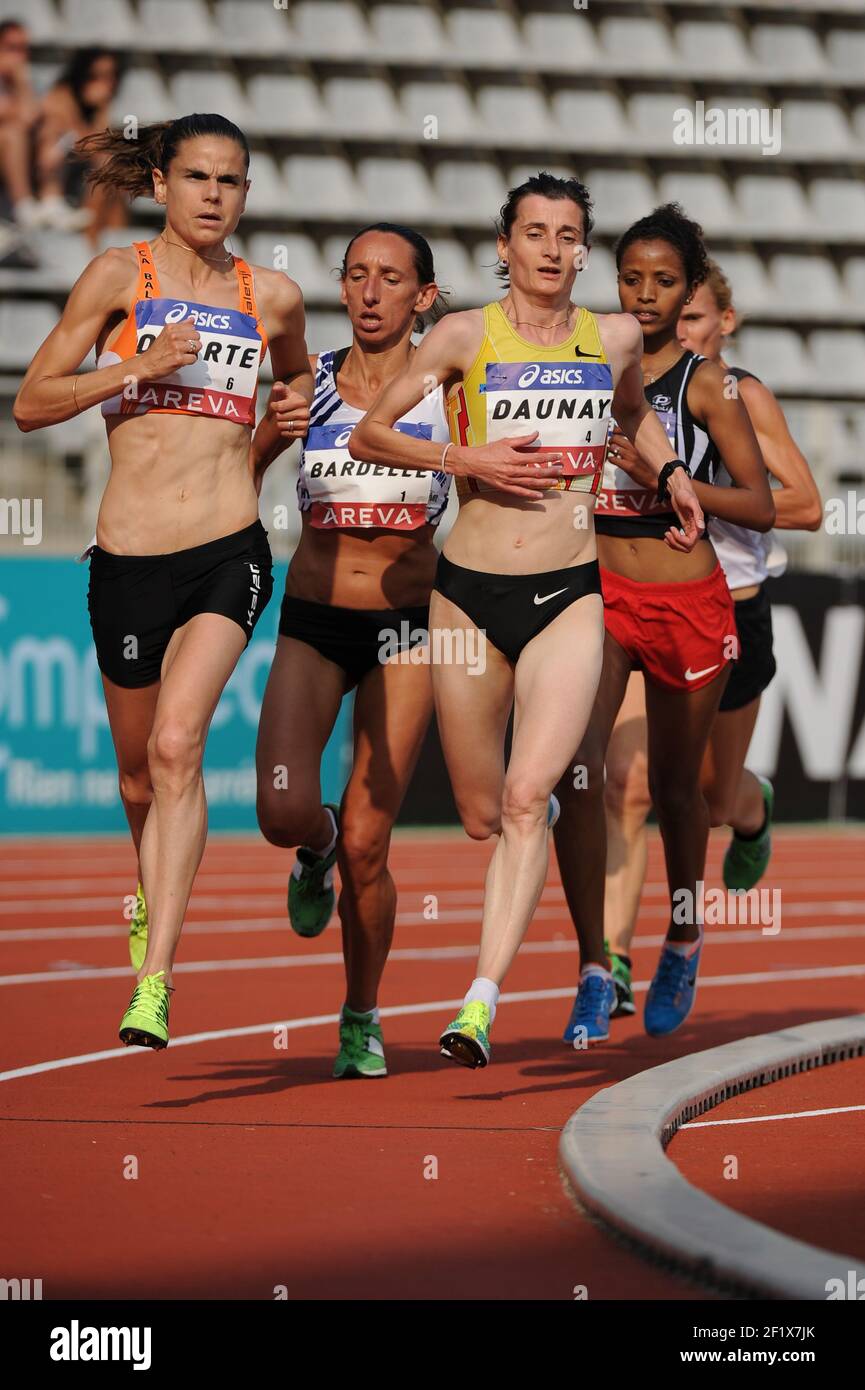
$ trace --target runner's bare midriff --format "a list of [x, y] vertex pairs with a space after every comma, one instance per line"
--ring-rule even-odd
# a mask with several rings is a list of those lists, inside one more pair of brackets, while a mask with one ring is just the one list
[[458, 517], [444, 547], [447, 557], [455, 564], [488, 573], [529, 574], [555, 570], [592, 561], [597, 555], [592, 517], [596, 498], [586, 492], [550, 489], [541, 500], [532, 500], [493, 490], [472, 496], [462, 501]]
[[433, 543], [434, 527], [428, 525], [408, 533], [398, 534], [384, 529], [354, 530], [320, 530], [310, 524], [308, 513], [304, 513], [301, 539], [292, 559], [286, 582], [286, 593], [294, 598], [346, 608], [373, 609], [420, 606], [428, 602], [434, 577], [438, 553]]
[[627, 537], [603, 535], [598, 537], [598, 556], [601, 567], [632, 581], [662, 584], [696, 581], [713, 573], [718, 561], [713, 547], [708, 539], [702, 539], [688, 555], [670, 549], [662, 538], [648, 537]]
[[250, 427], [212, 418], [151, 412], [144, 416], [112, 417], [107, 428], [112, 469], [98, 516], [97, 542], [112, 553], [137, 555], [171, 553], [210, 542], [251, 525], [258, 517], [258, 500], [249, 470]]

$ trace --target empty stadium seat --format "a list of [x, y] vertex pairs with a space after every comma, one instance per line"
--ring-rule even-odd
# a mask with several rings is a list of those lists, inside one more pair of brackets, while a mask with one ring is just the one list
[[127, 115], [134, 115], [142, 124], [163, 120], [171, 105], [171, 99], [160, 74], [154, 67], [132, 67], [125, 72], [112, 105], [112, 117], [119, 125]]
[[473, 302], [478, 305], [501, 299], [506, 292], [503, 281], [498, 278], [495, 272], [499, 264], [495, 239], [485, 239], [474, 247], [471, 258], [477, 286]]
[[484, 137], [493, 143], [510, 147], [518, 145], [545, 145], [562, 142], [561, 134], [555, 124], [551, 121], [548, 108], [540, 92], [528, 87], [497, 85], [482, 86], [479, 90], [477, 99]]
[[730, 230], [735, 223], [731, 194], [726, 182], [720, 174], [697, 172], [674, 172], [663, 175], [659, 180], [658, 202], [674, 201], [680, 203], [689, 216], [701, 224], [707, 236]]
[[[140, 11], [141, 30], [145, 36], [154, 36], [165, 46], [170, 35], [170, 47], [186, 52], [195, 51], [208, 55], [212, 46], [212, 29], [209, 12], [203, 0], [141, 0]], [[211, 105], [204, 110], [213, 110]]]
[[865, 70], [865, 29], [832, 28], [827, 35], [826, 40], [827, 59], [832, 73], [854, 78], [861, 82], [862, 74]]
[[591, 247], [587, 263], [584, 269], [578, 273], [572, 295], [574, 301], [589, 308], [602, 312], [618, 312], [620, 308], [617, 289], [617, 275], [614, 256], [606, 247], [596, 244]]
[[773, 284], [782, 305], [790, 312], [799, 312], [829, 314], [838, 309], [841, 303], [840, 288], [834, 266], [827, 258], [816, 255], [785, 253], [773, 256], [770, 267]]
[[740, 76], [748, 74], [753, 67], [753, 56], [741, 31], [734, 21], [711, 19], [687, 19], [676, 24], [675, 37], [680, 56], [681, 70], [691, 73], [708, 71], [718, 75]]
[[[673, 144], [673, 136], [680, 120], [678, 113], [683, 110], [693, 112], [694, 101], [690, 94], [683, 90], [673, 91], [636, 93], [628, 102], [628, 118], [633, 131], [632, 142], [643, 148], [661, 147], [672, 151], [676, 148]], [[701, 153], [704, 147], [700, 146]]]
[[709, 248], [731, 286], [734, 306], [741, 313], [750, 313], [768, 308], [771, 303], [771, 289], [767, 272], [760, 258], [752, 252], [734, 249], [716, 249]]
[[783, 101], [782, 128], [783, 149], [785, 153], [805, 153], [827, 157], [835, 157], [852, 148], [853, 140], [846, 116], [838, 104], [825, 100], [790, 98]]
[[522, 57], [521, 43], [513, 21], [505, 10], [496, 8], [484, 9], [451, 9], [446, 18], [446, 35], [452, 51], [460, 56], [461, 60], [471, 66], [488, 65], [497, 67], [520, 66]]
[[813, 180], [809, 190], [816, 223], [822, 235], [836, 233], [861, 238], [865, 233], [865, 186], [860, 179], [827, 178]]
[[59, 315], [53, 306], [43, 301], [31, 301], [8, 299], [0, 305], [0, 369], [17, 369], [27, 366], [44, 340], [57, 323]]
[[302, 0], [294, 5], [292, 16], [296, 36], [293, 45], [294, 52], [313, 53], [328, 57], [344, 54], [353, 57], [371, 52], [371, 37], [359, 8], [348, 0]]
[[[401, 127], [408, 134], [417, 138], [429, 139], [428, 131], [434, 133], [436, 139], [448, 142], [468, 143], [474, 139], [480, 121], [468, 92], [456, 77], [451, 81], [409, 81], [401, 89], [401, 102], [404, 114]], [[437, 124], [433, 126], [427, 124], [429, 117], [434, 117]]]
[[812, 218], [802, 188], [792, 176], [782, 175], [777, 176], [749, 174], [739, 178], [736, 183], [736, 196], [741, 212], [741, 225], [758, 233], [777, 233], [802, 232], [812, 226]]
[[454, 238], [431, 238], [430, 243], [433, 251], [437, 282], [441, 288], [453, 291], [447, 298], [449, 306], [467, 307], [481, 303], [482, 296], [474, 264], [465, 245]]
[[307, 347], [311, 353], [319, 353], [327, 350], [338, 349], [351, 343], [352, 336], [350, 323], [345, 313], [314, 311], [307, 315], [306, 326], [306, 335]]
[[479, 159], [443, 160], [435, 170], [433, 177], [438, 211], [446, 218], [456, 221], [469, 221], [488, 226], [496, 215], [507, 193], [505, 182], [497, 166]]
[[251, 0], [216, 0], [215, 13], [216, 25], [212, 36], [224, 53], [242, 52], [264, 56], [288, 53], [292, 47], [293, 35], [288, 9]]
[[347, 160], [337, 155], [298, 154], [289, 157], [285, 162], [284, 170], [286, 189], [281, 207], [283, 213], [291, 209], [294, 216], [354, 216], [358, 209], [364, 209], [365, 201]]
[[400, 114], [390, 88], [383, 79], [371, 77], [338, 76], [324, 82], [323, 97], [329, 129], [344, 135], [373, 136], [393, 135], [401, 127]]
[[647, 175], [637, 170], [593, 169], [586, 171], [585, 179], [594, 203], [594, 217], [597, 230], [618, 235], [632, 222], [646, 215], [658, 201], [653, 183]]
[[433, 207], [432, 191], [422, 167], [415, 159], [372, 157], [358, 161], [358, 179], [368, 205], [378, 217], [404, 220], [428, 218]]
[[818, 77], [824, 74], [825, 64], [821, 46], [815, 31], [807, 25], [792, 23], [767, 23], [755, 25], [751, 32], [751, 43], [754, 55], [760, 66], [778, 76], [790, 75], [813, 76]]
[[249, 239], [248, 256], [253, 263], [283, 271], [298, 283], [306, 301], [332, 302], [338, 295], [338, 283], [328, 276], [315, 242], [305, 235], [277, 231], [257, 233]]
[[834, 389], [849, 390], [861, 394], [865, 380], [865, 333], [854, 329], [834, 329], [830, 330], [817, 330], [810, 334], [809, 347], [818, 379]]
[[676, 70], [676, 58], [669, 33], [662, 21], [649, 17], [636, 17], [616, 16], [600, 20], [599, 32], [604, 55], [607, 62], [618, 68], [631, 68], [637, 73], [656, 71], [669, 74]]
[[247, 90], [249, 108], [248, 127], [251, 132], [264, 131], [291, 134], [322, 134], [326, 127], [327, 119], [316, 85], [311, 78], [299, 73], [262, 73], [251, 77]]
[[550, 69], [561, 68], [570, 72], [594, 70], [603, 60], [590, 21], [578, 12], [572, 13], [529, 13], [524, 19], [524, 60], [529, 66]]
[[618, 100], [611, 92], [599, 89], [582, 88], [578, 89], [561, 89], [552, 95], [551, 102], [554, 119], [571, 145], [589, 144], [585, 133], [591, 132], [590, 144], [593, 150], [614, 151], [629, 151], [633, 137]]
[[382, 57], [418, 61], [422, 59], [433, 61], [445, 54], [445, 41], [439, 19], [435, 11], [426, 5], [414, 3], [387, 3], [374, 6], [371, 16], [374, 52]]
[[123, 0], [64, 0], [61, 18], [64, 34], [68, 36], [74, 36], [76, 43], [106, 45], [123, 49], [133, 47], [140, 43], [146, 46], [130, 6]]
[[[36, 236], [36, 247], [42, 267], [48, 267], [57, 278], [58, 283], [70, 287], [82, 272], [95, 253], [91, 244], [82, 234], [56, 231], [51, 229], [40, 229]], [[132, 239], [127, 228], [123, 228], [126, 239], [124, 244], [129, 245]]]
[[217, 112], [243, 129], [249, 122], [249, 109], [239, 85], [233, 74], [222, 70], [182, 70], [172, 78], [170, 84], [171, 101], [177, 116], [197, 112]]
[[854, 137], [860, 146], [865, 146], [865, 104], [854, 107], [852, 115], [852, 124]]
[[291, 197], [279, 168], [272, 156], [264, 152], [253, 150], [251, 160], [249, 174], [251, 184], [247, 201], [247, 211], [253, 215], [284, 216], [292, 206]]
[[804, 387], [814, 382], [814, 368], [806, 352], [799, 334], [788, 328], [770, 328], [745, 326], [737, 335], [725, 357], [732, 365], [742, 365], [760, 377], [772, 389]]
[[849, 303], [861, 307], [865, 302], [865, 255], [856, 255], [848, 258], [842, 268], [842, 279], [845, 293]]

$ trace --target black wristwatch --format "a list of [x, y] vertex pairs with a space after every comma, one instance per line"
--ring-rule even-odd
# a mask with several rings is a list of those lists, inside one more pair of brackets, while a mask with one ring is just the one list
[[657, 500], [660, 503], [667, 501], [669, 496], [668, 485], [668, 481], [670, 476], [675, 469], [680, 468], [684, 469], [688, 477], [691, 477], [690, 471], [686, 463], [678, 459], [674, 459], [664, 465], [659, 475], [658, 480]]

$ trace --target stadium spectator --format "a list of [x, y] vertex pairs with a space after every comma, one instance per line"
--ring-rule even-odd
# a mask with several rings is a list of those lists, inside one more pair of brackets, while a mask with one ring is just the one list
[[[29, 59], [29, 33], [23, 22], [11, 18], [0, 22], [0, 191], [4, 207], [4, 216], [10, 215], [19, 226], [34, 225], [37, 208], [33, 195], [30, 166], [31, 133], [38, 116], [38, 103], [31, 87]], [[0, 243], [14, 237], [14, 230], [6, 226], [0, 229]]]
[[105, 49], [91, 48], [76, 52], [55, 83], [42, 100], [37, 131], [35, 158], [42, 195], [42, 223], [69, 231], [85, 226], [94, 244], [104, 226], [124, 225], [126, 203], [116, 190], [97, 185], [91, 192], [86, 185], [87, 169], [98, 167], [105, 156], [95, 155], [82, 162], [72, 151], [77, 141], [107, 129], [110, 124], [110, 107], [120, 80], [120, 65], [116, 55]]

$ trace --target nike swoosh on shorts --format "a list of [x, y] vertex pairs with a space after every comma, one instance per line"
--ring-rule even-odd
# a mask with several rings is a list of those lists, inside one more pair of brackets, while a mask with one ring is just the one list
[[541, 597], [536, 594], [534, 597], [534, 604], [539, 605], [560, 594], [566, 592], [567, 586], [559, 590], [542, 597]]
[[697, 672], [692, 672], [689, 666], [684, 675], [686, 680], [691, 681], [695, 680], [719, 668], [720, 663], [715, 663], [714, 665]]

